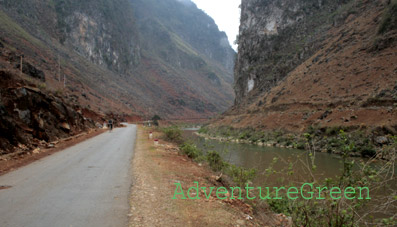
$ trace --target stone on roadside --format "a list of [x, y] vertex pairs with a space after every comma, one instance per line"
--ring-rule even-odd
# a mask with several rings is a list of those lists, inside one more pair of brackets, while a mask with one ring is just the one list
[[383, 136], [379, 136], [375, 138], [375, 142], [382, 145], [385, 144], [389, 143], [388, 142], [388, 138]]
[[35, 154], [39, 154], [40, 152], [40, 148], [37, 148], [33, 150], [32, 153]]
[[70, 129], [71, 129], [69, 124], [65, 122], [64, 122], [62, 123], [61, 123], [60, 127], [65, 130], [70, 131]]

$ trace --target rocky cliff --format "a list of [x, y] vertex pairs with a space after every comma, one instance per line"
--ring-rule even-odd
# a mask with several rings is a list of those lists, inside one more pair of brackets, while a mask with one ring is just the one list
[[241, 19], [240, 32], [238, 41], [239, 47], [238, 52], [239, 52], [235, 70], [235, 81], [236, 103], [239, 104], [249, 100], [252, 97], [268, 91], [284, 78], [296, 67], [314, 54], [320, 47], [327, 35], [327, 31], [348, 16], [349, 1], [345, 0], [330, 0], [326, 1], [320, 0], [298, 1], [289, 0], [273, 1], [243, 0], [241, 7]]
[[140, 60], [140, 55], [138, 33], [135, 27], [135, 19], [129, 1], [123, 0], [110, 1], [104, 0], [75, 1], [70, 0], [68, 1], [55, 1], [55, 11], [57, 15], [57, 28], [60, 34], [59, 39], [62, 44], [74, 47], [76, 51], [96, 64], [103, 65], [116, 72], [125, 73], [133, 70]]
[[[225, 110], [232, 104], [233, 97], [232, 84], [232, 72], [235, 54], [228, 43], [226, 35], [219, 31], [213, 20], [199, 9], [189, 0], [144, 1], [138, 0], [119, 0], [81, 1], [71, 0], [17, 1], [5, 0], [0, 2], [0, 38], [6, 49], [25, 55], [33, 65], [45, 73], [47, 89], [62, 90], [66, 93], [78, 97], [78, 101], [87, 107], [102, 112], [115, 111], [149, 116], [155, 114], [167, 117], [207, 117]], [[64, 78], [68, 79], [63, 90]]]
[[231, 125], [237, 127], [250, 127], [269, 130], [305, 131], [309, 126], [328, 127], [386, 127], [389, 133], [395, 134], [397, 127], [397, 95], [396, 91], [397, 69], [395, 65], [397, 49], [396, 42], [397, 38], [396, 13], [397, 1], [368, 1], [364, 0], [340, 1], [336, 0], [320, 1], [270, 1], [244, 0], [241, 7], [242, 11], [239, 41], [239, 50], [235, 70], [235, 86], [236, 98], [235, 105], [216, 123], [222, 125]]
[[71, 47], [81, 55], [98, 65], [104, 66], [117, 72], [125, 72], [132, 69], [139, 61], [138, 33], [135, 29], [133, 13], [129, 1], [123, 0], [118, 0], [110, 2], [105, 0], [99, 1], [76, 1], [72, 0], [52, 1], [17, 1], [6, 0], [1, 2], [4, 9], [20, 24], [30, 33], [41, 39], [45, 39], [49, 36], [57, 40], [63, 45]]

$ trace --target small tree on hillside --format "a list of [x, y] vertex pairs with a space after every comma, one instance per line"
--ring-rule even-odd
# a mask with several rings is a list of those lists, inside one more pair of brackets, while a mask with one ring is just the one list
[[157, 115], [154, 115], [152, 118], [153, 123], [155, 126], [159, 126], [159, 122], [157, 121], [161, 120], [161, 117]]

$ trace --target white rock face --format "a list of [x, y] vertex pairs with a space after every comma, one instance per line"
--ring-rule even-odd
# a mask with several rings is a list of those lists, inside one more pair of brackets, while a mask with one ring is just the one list
[[[74, 11], [70, 16], [66, 17], [65, 22], [68, 26], [70, 30], [67, 32], [66, 43], [74, 48], [74, 50], [94, 63], [120, 72], [133, 68], [132, 66], [140, 59], [139, 47], [134, 42], [133, 38], [129, 37], [123, 37], [118, 33], [117, 29], [113, 26], [99, 13], [93, 16], [81, 11]], [[114, 42], [115, 38], [114, 34], [117, 34], [118, 42]]]
[[269, 22], [266, 24], [266, 32], [270, 34], [273, 33], [277, 33], [276, 21], [274, 20]]
[[327, 26], [320, 26], [319, 19], [324, 24], [328, 23], [326, 19], [317, 18], [315, 15], [323, 15], [332, 12], [337, 9], [340, 5], [337, 1], [309, 0], [242, 0], [241, 7], [241, 21], [238, 42], [238, 55], [236, 59], [234, 77], [236, 98], [235, 103], [238, 105], [255, 99], [250, 99], [250, 95], [259, 95], [255, 93], [249, 94], [254, 88], [264, 94], [277, 84], [277, 82], [285, 77], [296, 66], [300, 64], [319, 48], [324, 32], [313, 33], [313, 31], [327, 30]]
[[247, 89], [248, 87], [247, 92], [248, 93], [253, 90], [254, 86], [255, 86], [255, 82], [254, 79], [249, 79], [247, 85]]

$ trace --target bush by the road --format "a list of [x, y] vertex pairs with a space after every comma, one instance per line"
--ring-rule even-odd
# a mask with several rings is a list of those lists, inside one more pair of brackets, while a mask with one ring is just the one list
[[165, 139], [170, 142], [173, 142], [179, 144], [183, 143], [182, 130], [177, 127], [173, 126], [171, 127], [163, 128], [162, 130], [165, 135]]

